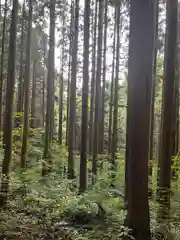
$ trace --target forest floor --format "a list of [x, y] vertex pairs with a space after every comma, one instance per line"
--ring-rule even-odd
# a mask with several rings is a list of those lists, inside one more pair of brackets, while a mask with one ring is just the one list
[[[52, 149], [53, 168], [51, 174], [42, 180], [41, 173], [43, 145], [40, 136], [35, 137], [33, 137], [29, 143], [29, 156], [28, 167], [26, 171], [22, 173], [20, 169], [20, 164], [18, 148], [19, 143], [16, 141], [14, 145], [13, 159], [11, 173], [10, 191], [8, 203], [5, 209], [1, 210], [0, 219], [0, 239], [28, 240], [32, 239], [36, 240], [40, 239], [44, 240], [57, 239], [77, 240], [94, 239], [111, 240], [121, 239], [125, 235], [130, 235], [129, 230], [123, 225], [126, 214], [124, 207], [124, 203], [121, 197], [110, 194], [110, 167], [107, 155], [101, 156], [103, 165], [99, 171], [96, 184], [88, 189], [86, 193], [82, 195], [78, 195], [78, 180], [79, 158], [77, 155], [75, 162], [76, 162], [77, 178], [72, 181], [68, 180], [66, 171], [67, 167], [67, 150], [64, 146], [60, 148], [56, 143], [53, 144]], [[173, 217], [169, 222], [167, 230], [167, 222], [161, 223], [156, 220], [157, 204], [153, 199], [150, 201], [151, 223], [151, 230], [153, 234], [153, 239], [180, 239], [180, 233], [179, 218], [180, 220], [179, 197], [180, 193], [179, 188], [176, 183], [172, 201], [172, 213]], [[124, 172], [124, 167], [123, 154], [118, 156], [118, 166], [115, 181], [115, 188], [123, 192]], [[152, 186], [155, 193], [155, 188], [156, 182], [152, 180]], [[1, 148], [0, 154], [1, 160], [3, 157], [3, 151]], [[89, 170], [91, 167], [91, 163], [89, 163]], [[153, 179], [157, 178], [154, 175]]]

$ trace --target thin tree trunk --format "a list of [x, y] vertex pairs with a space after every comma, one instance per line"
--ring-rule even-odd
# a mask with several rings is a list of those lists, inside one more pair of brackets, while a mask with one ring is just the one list
[[75, 14], [74, 33], [74, 37], [72, 45], [72, 62], [71, 77], [70, 94], [69, 119], [70, 119], [69, 123], [69, 127], [68, 146], [68, 154], [69, 152], [68, 161], [68, 178], [72, 179], [75, 175], [74, 170], [74, 158], [73, 154], [74, 146], [75, 135], [76, 115], [76, 84], [77, 64], [77, 60], [78, 42], [78, 38], [79, 18], [79, 0], [76, 0], [75, 5]]
[[[25, 10], [25, 2], [24, 0], [23, 5], [21, 21], [21, 45], [20, 60], [20, 71], [19, 76], [18, 91], [17, 108], [17, 112], [20, 113], [24, 112], [23, 111], [23, 94], [24, 96], [23, 87], [23, 76], [24, 68], [23, 64], [24, 60], [24, 47], [23, 49], [24, 43], [24, 26]], [[18, 117], [18, 118], [15, 123], [17, 128], [18, 127], [19, 127], [22, 120], [22, 117]]]
[[88, 98], [89, 78], [89, 32], [90, 4], [90, 0], [85, 0], [84, 15], [84, 43], [83, 64], [83, 78], [82, 99], [82, 108], [81, 129], [81, 144], [80, 165], [80, 187], [79, 191], [82, 192], [86, 191], [87, 185], [87, 141], [88, 121]]
[[107, 19], [108, 5], [108, 0], [105, 0], [105, 4], [104, 21], [104, 42], [103, 59], [103, 67], [102, 86], [102, 100], [101, 117], [101, 123], [100, 140], [101, 145], [100, 148], [100, 152], [103, 153], [104, 151], [104, 127], [105, 121], [104, 123], [105, 111], [105, 91], [106, 73], [106, 57], [107, 39], [107, 31], [108, 23]]
[[152, 88], [151, 107], [151, 114], [150, 133], [150, 140], [149, 159], [149, 174], [150, 178], [149, 191], [149, 197], [152, 196], [152, 177], [153, 167], [154, 149], [154, 126], [155, 120], [154, 122], [155, 112], [154, 114], [155, 102], [156, 84], [156, 75], [157, 51], [157, 47], [158, 33], [158, 29], [159, 11], [159, 0], [156, 0], [154, 5], [155, 9], [155, 12], [154, 17], [155, 15], [154, 22], [154, 53], [153, 72], [153, 79]]
[[[158, 33], [158, 29], [159, 11], [159, 0], [156, 0], [155, 9], [155, 15], [154, 24], [155, 28], [154, 43], [154, 47], [155, 47], [154, 51], [154, 55], [153, 72], [153, 79], [152, 92], [152, 96], [151, 113], [151, 122], [150, 139], [150, 150], [149, 157], [151, 161], [153, 159], [154, 147], [154, 108], [155, 100], [156, 82], [156, 72], [157, 54], [157, 47]], [[150, 176], [152, 173], [152, 166], [150, 166], [151, 168], [149, 172]]]
[[45, 85], [46, 79], [46, 66], [45, 62], [46, 58], [46, 40], [44, 37], [44, 52], [43, 50], [44, 57], [43, 55], [44, 64], [43, 62], [44, 68], [43, 80], [42, 93], [42, 127], [44, 127], [45, 117], [45, 110], [46, 112], [45, 105], [45, 89], [46, 83]]
[[176, 54], [177, 32], [177, 13], [178, 5], [177, 0], [172, 1], [168, 0], [167, 3], [167, 31], [166, 40], [167, 44], [166, 48], [165, 61], [164, 66], [165, 64], [164, 75], [164, 87], [163, 102], [162, 117], [161, 142], [159, 160], [160, 167], [159, 178], [159, 201], [162, 206], [159, 212], [159, 217], [167, 218], [169, 214], [170, 202], [171, 173], [172, 151], [172, 136], [173, 114], [173, 101], [175, 81], [175, 64]]
[[2, 127], [3, 123], [3, 107], [2, 103], [3, 97], [3, 91], [4, 69], [4, 58], [5, 42], [6, 27], [7, 13], [8, 8], [7, 4], [7, 0], [5, 0], [4, 10], [3, 25], [2, 34], [1, 51], [1, 63], [0, 80], [0, 129], [2, 132], [3, 125]]
[[120, 51], [120, 4], [118, 4], [116, 8], [117, 8], [117, 12], [116, 17], [117, 15], [116, 26], [117, 35], [116, 44], [116, 64], [115, 75], [114, 98], [114, 105], [113, 122], [113, 127], [112, 144], [112, 164], [114, 168], [115, 166], [115, 157], [117, 149], [117, 130], [118, 112], [118, 93], [119, 83], [118, 85], [119, 79], [119, 61], [120, 55], [119, 57]]
[[95, 77], [96, 69], [96, 42], [97, 44], [96, 36], [97, 32], [96, 28], [97, 24], [97, 9], [98, 1], [96, 1], [95, 4], [95, 12], [93, 26], [93, 41], [92, 58], [92, 68], [91, 85], [91, 91], [90, 108], [90, 113], [89, 130], [89, 154], [92, 155], [93, 151], [93, 143], [94, 127], [93, 129], [94, 123], [94, 110], [95, 92], [95, 83], [96, 75]]
[[13, 101], [15, 85], [15, 73], [16, 51], [16, 46], [17, 24], [18, 2], [18, 0], [13, 0], [13, 5], [11, 17], [10, 33], [9, 48], [8, 62], [7, 83], [6, 96], [5, 117], [4, 131], [5, 141], [5, 150], [4, 157], [2, 165], [2, 175], [1, 186], [0, 205], [1, 207], [5, 205], [7, 201], [7, 197], [9, 186], [9, 169], [12, 157], [12, 129], [13, 107]]
[[[62, 19], [63, 19], [62, 23], [63, 21], [62, 38], [62, 49], [61, 64], [61, 68], [59, 87], [59, 122], [58, 137], [59, 143], [61, 146], [62, 142], [62, 129], [63, 119], [62, 121], [63, 113], [63, 100], [64, 84], [64, 47], [65, 31], [65, 13], [63, 10], [63, 14]], [[66, 2], [62, 3], [65, 4], [65, 3]]]
[[21, 153], [21, 166], [23, 170], [24, 168], [25, 170], [27, 161], [28, 155], [28, 151], [27, 146], [28, 142], [29, 124], [29, 91], [30, 79], [31, 61], [31, 42], [32, 24], [32, 0], [29, 0], [29, 7], [28, 26], [27, 40], [26, 55], [26, 61], [24, 79], [24, 89], [25, 93], [24, 98], [24, 122], [23, 135]]
[[36, 113], [35, 115], [36, 107], [36, 101], [35, 103], [36, 99], [36, 61], [34, 61], [33, 66], [33, 74], [32, 87], [32, 91], [31, 106], [31, 128], [36, 128], [36, 115], [35, 117]]
[[108, 137], [108, 152], [111, 153], [112, 151], [112, 123], [113, 117], [112, 119], [113, 113], [113, 101], [114, 85], [114, 74], [115, 62], [115, 58], [116, 42], [116, 7], [115, 10], [115, 17], [114, 30], [113, 49], [113, 54], [112, 67], [111, 84], [111, 91], [109, 107], [109, 120]]
[[55, 5], [56, 1], [52, 0], [50, 3], [50, 27], [49, 38], [50, 36], [49, 43], [49, 48], [48, 63], [48, 67], [47, 86], [47, 95], [46, 114], [45, 133], [44, 153], [43, 155], [44, 159], [48, 159], [48, 162], [43, 162], [42, 172], [42, 176], [44, 176], [50, 171], [52, 162], [51, 163], [50, 149], [52, 141], [52, 135], [53, 125], [52, 121], [53, 119], [54, 109], [53, 107], [54, 103], [53, 98], [54, 98], [53, 94], [54, 88], [54, 58], [55, 38]]
[[100, 125], [99, 121], [100, 109], [100, 96], [101, 88], [100, 90], [101, 78], [101, 74], [102, 56], [102, 40], [103, 22], [103, 16], [104, 4], [104, 0], [100, 0], [99, 3], [99, 7], [98, 26], [98, 43], [97, 48], [98, 46], [97, 59], [96, 80], [96, 84], [95, 103], [95, 107], [94, 126], [94, 138], [93, 143], [94, 141], [93, 152], [92, 168], [92, 172], [95, 176], [97, 172], [97, 154], [99, 151], [99, 133]]
[[66, 116], [67, 114], [66, 121], [66, 146], [68, 146], [68, 137], [69, 121], [69, 105], [70, 91], [70, 87], [71, 69], [72, 53], [72, 44], [74, 25], [74, 2], [75, 1], [71, 0], [71, 7], [70, 9], [71, 17], [69, 38], [69, 55], [68, 72], [68, 77], [67, 94], [67, 109]]

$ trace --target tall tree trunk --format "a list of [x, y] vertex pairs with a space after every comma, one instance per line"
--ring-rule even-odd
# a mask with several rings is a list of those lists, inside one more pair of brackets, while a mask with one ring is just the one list
[[106, 56], [107, 40], [107, 36], [108, 18], [107, 14], [108, 12], [108, 0], [105, 0], [105, 4], [104, 19], [104, 38], [103, 43], [104, 41], [103, 58], [103, 67], [102, 86], [102, 98], [101, 119], [102, 123], [101, 121], [100, 139], [100, 152], [103, 153], [104, 151], [104, 127], [105, 121], [104, 123], [105, 109], [105, 91], [106, 73]]
[[3, 125], [2, 127], [3, 123], [2, 123], [3, 121], [3, 107], [2, 103], [3, 97], [3, 88], [4, 72], [4, 58], [5, 42], [6, 28], [7, 12], [8, 8], [7, 4], [7, 0], [5, 0], [4, 10], [3, 25], [2, 34], [1, 51], [1, 63], [0, 80], [0, 129], [2, 132]]
[[93, 129], [94, 123], [94, 110], [95, 92], [95, 81], [96, 75], [95, 77], [96, 69], [96, 47], [97, 43], [96, 38], [97, 32], [96, 28], [97, 24], [97, 11], [98, 1], [95, 1], [95, 7], [94, 22], [92, 23], [93, 25], [93, 40], [92, 57], [92, 68], [91, 85], [91, 91], [90, 108], [90, 113], [89, 130], [89, 154], [92, 155], [93, 153], [93, 143], [94, 127]]
[[113, 127], [112, 144], [112, 164], [115, 168], [115, 157], [117, 149], [117, 130], [118, 112], [118, 100], [119, 78], [119, 61], [120, 55], [119, 57], [120, 51], [120, 4], [116, 4], [118, 5], [116, 7], [117, 11], [116, 17], [117, 15], [116, 24], [117, 37], [116, 48], [116, 64], [115, 75], [114, 98], [114, 105], [113, 122]]
[[5, 205], [7, 201], [7, 197], [9, 186], [9, 169], [12, 157], [12, 129], [13, 107], [13, 101], [15, 85], [15, 73], [16, 51], [16, 46], [17, 24], [17, 20], [18, 4], [18, 0], [13, 0], [13, 5], [11, 17], [10, 33], [9, 48], [8, 62], [7, 83], [6, 96], [5, 117], [4, 129], [5, 143], [5, 150], [4, 157], [2, 165], [2, 175], [1, 186], [0, 205], [1, 207]]
[[89, 24], [90, 12], [90, 0], [85, 0], [84, 15], [84, 43], [83, 64], [83, 78], [82, 99], [82, 108], [81, 129], [81, 144], [80, 165], [80, 192], [84, 192], [86, 190], [87, 186], [87, 141], [88, 121], [88, 98], [89, 78], [89, 28], [90, 22]]
[[[20, 113], [24, 112], [23, 111], [23, 94], [24, 96], [23, 87], [23, 80], [24, 68], [23, 64], [24, 60], [24, 47], [23, 49], [24, 43], [24, 26], [25, 10], [25, 0], [24, 0], [23, 5], [22, 11], [21, 24], [21, 45], [20, 60], [20, 71], [19, 76], [18, 91], [17, 108], [17, 112]], [[19, 117], [17, 118], [15, 123], [17, 128], [18, 126], [19, 128], [22, 119], [23, 118]]]
[[74, 179], [74, 158], [73, 154], [75, 137], [76, 114], [76, 84], [77, 64], [77, 58], [78, 42], [78, 38], [79, 18], [79, 0], [76, 0], [75, 5], [75, 14], [74, 33], [74, 37], [72, 45], [72, 58], [71, 77], [70, 93], [69, 120], [69, 127], [68, 146], [68, 154], [69, 152], [68, 161], [68, 178], [72, 179], [73, 177]]
[[[178, 28], [177, 37], [177, 46], [176, 57], [175, 82], [174, 99], [174, 110], [173, 127], [173, 136], [172, 152], [172, 156], [176, 156], [178, 154], [179, 148], [179, 87], [180, 69], [179, 65], [180, 61], [180, 28], [179, 30], [180, 24], [180, 3], [178, 3], [178, 23], [177, 30]], [[177, 169], [173, 169], [173, 176], [177, 171]]]
[[72, 43], [74, 27], [74, 2], [75, 1], [71, 0], [71, 4], [70, 13], [71, 17], [70, 26], [69, 32], [70, 30], [69, 37], [69, 55], [68, 72], [68, 77], [67, 94], [67, 107], [66, 116], [67, 114], [66, 121], [66, 146], [68, 146], [68, 138], [69, 122], [69, 105], [70, 99], [69, 101], [70, 95], [70, 86], [71, 70], [72, 54]]
[[36, 107], [36, 61], [34, 61], [33, 66], [33, 72], [32, 87], [32, 91], [31, 106], [31, 128], [36, 128], [36, 115], [35, 117], [36, 113], [35, 115]]
[[130, 33], [128, 73], [128, 98], [127, 121], [127, 134], [126, 157], [126, 191], [128, 204], [127, 207], [127, 224], [130, 230], [132, 228], [132, 235], [135, 239], [140, 240], [151, 239], [150, 230], [150, 224], [148, 198], [148, 171], [149, 149], [150, 125], [150, 111], [151, 103], [152, 81], [153, 52], [154, 36], [154, 9], [153, 2], [148, 0], [136, 0], [138, 1], [130, 0]]
[[44, 44], [43, 59], [43, 63], [44, 71], [42, 83], [42, 127], [44, 127], [45, 117], [45, 110], [46, 112], [45, 105], [45, 95], [46, 79], [46, 63], [45, 65], [46, 57], [46, 40], [44, 37]]
[[[61, 67], [59, 83], [59, 124], [58, 135], [58, 139], [61, 146], [62, 143], [62, 129], [63, 119], [62, 121], [63, 113], [63, 100], [64, 84], [64, 49], [65, 51], [64, 47], [65, 31], [65, 13], [63, 10], [62, 22], [63, 26], [62, 27], [62, 50], [61, 63]], [[65, 7], [65, 0], [63, 4], [63, 7]]]
[[52, 133], [53, 125], [52, 121], [53, 119], [52, 115], [54, 114], [54, 106], [53, 108], [54, 103], [53, 98], [54, 98], [53, 94], [54, 88], [54, 58], [55, 38], [55, 5], [56, 1], [52, 0], [50, 3], [50, 21], [49, 44], [48, 63], [48, 67], [47, 86], [47, 101], [46, 108], [47, 106], [46, 113], [45, 133], [45, 135], [44, 154], [43, 155], [44, 159], [48, 159], [49, 160], [47, 163], [43, 161], [42, 176], [44, 176], [50, 171], [51, 165], [52, 164], [50, 154], [50, 150], [52, 139]]
[[95, 176], [97, 172], [97, 154], [99, 151], [99, 133], [100, 125], [99, 121], [100, 109], [100, 96], [101, 88], [100, 90], [101, 78], [101, 74], [102, 56], [102, 40], [103, 22], [103, 16], [104, 4], [104, 0], [100, 0], [99, 3], [99, 7], [98, 26], [98, 43], [97, 48], [98, 46], [97, 55], [97, 60], [96, 79], [96, 84], [95, 103], [95, 107], [94, 126], [94, 136], [93, 143], [94, 141], [93, 152], [92, 171], [92, 172]]
[[112, 119], [113, 113], [113, 101], [114, 85], [114, 74], [115, 62], [115, 58], [116, 42], [116, 7], [115, 9], [115, 15], [114, 20], [115, 18], [114, 27], [114, 32], [113, 37], [114, 35], [113, 44], [113, 54], [112, 67], [111, 84], [111, 91], [109, 107], [109, 120], [108, 137], [108, 152], [111, 153], [112, 151], [112, 123], [113, 117]]
[[24, 122], [23, 135], [21, 153], [21, 167], [25, 170], [28, 156], [27, 142], [28, 143], [29, 124], [29, 90], [30, 80], [31, 62], [31, 42], [32, 24], [32, 0], [29, 0], [29, 7], [28, 26], [27, 40], [26, 53], [26, 61], [24, 79], [24, 89], [25, 93], [24, 98]]
[[[157, 54], [157, 49], [158, 31], [158, 23], [159, 17], [158, 19], [159, 13], [159, 0], [155, 0], [156, 4], [154, 4], [155, 10], [154, 27], [155, 27], [154, 42], [154, 48], [155, 46], [154, 53], [153, 71], [153, 78], [152, 93], [151, 114], [151, 118], [150, 141], [150, 147], [149, 156], [151, 162], [153, 160], [154, 152], [154, 107], [155, 101], [156, 83], [156, 72]], [[150, 161], [149, 174], [152, 175], [152, 165]]]
[[150, 178], [149, 191], [149, 197], [152, 196], [152, 177], [153, 167], [154, 149], [154, 126], [155, 120], [154, 122], [155, 113], [154, 111], [155, 107], [155, 103], [156, 85], [156, 73], [157, 53], [157, 49], [158, 33], [158, 29], [159, 11], [159, 0], [156, 0], [154, 5], [155, 9], [154, 20], [154, 52], [153, 71], [153, 79], [151, 103], [151, 113], [150, 132], [150, 140], [149, 159], [149, 174]]
[[178, 5], [177, 0], [172, 1], [168, 0], [167, 3], [167, 24], [166, 43], [167, 43], [165, 51], [166, 51], [164, 63], [165, 68], [164, 71], [164, 91], [163, 98], [162, 119], [161, 140], [159, 160], [160, 167], [159, 178], [159, 200], [162, 205], [160, 213], [161, 218], [168, 217], [169, 210], [170, 206], [170, 197], [171, 175], [172, 149], [172, 136], [173, 114], [173, 101], [175, 81], [175, 64], [176, 54], [177, 32], [177, 13]]

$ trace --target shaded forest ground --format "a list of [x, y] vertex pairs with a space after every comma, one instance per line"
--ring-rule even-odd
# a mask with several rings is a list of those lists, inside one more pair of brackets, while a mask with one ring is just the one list
[[[9, 200], [6, 208], [1, 211], [0, 220], [0, 239], [70, 239], [74, 240], [79, 239], [121, 239], [125, 235], [130, 235], [130, 231], [123, 225], [126, 214], [124, 206], [123, 198], [117, 195], [110, 187], [110, 177], [112, 173], [110, 170], [110, 165], [108, 160], [109, 156], [105, 155], [98, 156], [100, 164], [97, 183], [92, 187], [90, 186], [87, 192], [83, 195], [78, 195], [78, 183], [79, 155], [76, 156], [76, 179], [72, 181], [67, 179], [67, 149], [64, 147], [59, 147], [58, 143], [53, 143], [51, 155], [53, 163], [53, 168], [51, 173], [46, 179], [41, 177], [41, 173], [43, 146], [43, 138], [42, 133], [37, 130], [33, 130], [33, 135], [28, 145], [29, 153], [28, 167], [26, 171], [22, 173], [20, 169], [19, 148], [20, 141], [14, 141], [13, 148], [14, 148], [13, 155]], [[151, 224], [153, 239], [180, 239], [180, 229], [179, 225], [180, 215], [180, 195], [179, 184], [177, 183], [172, 186], [173, 191], [171, 213], [171, 219], [163, 220], [159, 223], [157, 219], [157, 213], [158, 205], [155, 201], [156, 185], [156, 175], [153, 174], [152, 183], [153, 195], [150, 202]], [[124, 153], [117, 155], [118, 163], [115, 181], [115, 188], [122, 192], [124, 191]], [[89, 174], [89, 179], [91, 172], [91, 164], [90, 160], [88, 164]], [[1, 147], [0, 157], [3, 158], [3, 151]], [[157, 170], [154, 164], [154, 174]]]

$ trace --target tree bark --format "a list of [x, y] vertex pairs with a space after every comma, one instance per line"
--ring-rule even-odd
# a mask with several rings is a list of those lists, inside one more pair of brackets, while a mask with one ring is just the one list
[[82, 99], [82, 108], [81, 129], [81, 144], [80, 165], [80, 186], [79, 190], [80, 192], [84, 192], [86, 190], [87, 186], [87, 141], [88, 121], [88, 98], [89, 78], [89, 28], [90, 4], [90, 0], [85, 0], [84, 15], [84, 43], [83, 64], [83, 78]]
[[75, 138], [75, 134], [76, 116], [76, 84], [77, 64], [77, 60], [78, 42], [78, 38], [79, 18], [79, 0], [76, 0], [75, 5], [75, 14], [74, 33], [74, 37], [72, 45], [72, 62], [71, 77], [70, 94], [69, 119], [70, 119], [69, 123], [69, 127], [68, 146], [68, 154], [69, 152], [68, 161], [68, 178], [70, 179], [74, 178], [75, 175], [74, 170], [74, 158], [73, 154]]
[[36, 107], [36, 61], [34, 61], [33, 66], [33, 73], [32, 86], [32, 90], [31, 105], [31, 128], [36, 128], [36, 113], [35, 115]]
[[98, 1], [96, 1], [95, 4], [95, 10], [93, 26], [93, 41], [92, 58], [92, 67], [91, 84], [91, 90], [90, 107], [90, 113], [89, 130], [89, 153], [92, 157], [93, 151], [93, 146], [94, 126], [94, 111], [95, 93], [95, 83], [96, 75], [95, 77], [96, 69], [96, 48], [97, 42], [96, 38], [97, 32], [96, 28], [97, 24], [97, 11]]
[[29, 7], [28, 26], [27, 40], [26, 55], [26, 61], [24, 79], [24, 89], [25, 93], [24, 98], [24, 122], [23, 135], [21, 153], [21, 166], [23, 170], [24, 168], [25, 170], [27, 161], [28, 155], [28, 151], [27, 146], [28, 142], [29, 124], [29, 90], [30, 80], [31, 62], [31, 41], [32, 23], [32, 0], [29, 0]]
[[[23, 111], [23, 94], [24, 96], [23, 87], [23, 82], [24, 68], [23, 64], [24, 60], [24, 47], [23, 49], [24, 43], [24, 26], [25, 10], [25, 2], [24, 0], [23, 5], [21, 21], [21, 45], [20, 60], [20, 71], [19, 76], [18, 91], [17, 108], [17, 112], [20, 113], [24, 112]], [[16, 119], [15, 125], [17, 128], [19, 127], [21, 122], [22, 122], [22, 117], [18, 117], [18, 119]]]
[[94, 141], [93, 152], [92, 168], [92, 172], [95, 176], [97, 172], [97, 154], [99, 151], [99, 137], [100, 121], [99, 123], [100, 117], [100, 96], [101, 92], [100, 88], [101, 80], [101, 74], [102, 56], [102, 40], [103, 22], [103, 16], [104, 4], [104, 0], [100, 0], [99, 2], [99, 6], [98, 25], [98, 43], [97, 48], [98, 46], [97, 55], [97, 60], [96, 79], [96, 83], [95, 102], [95, 107], [94, 126], [94, 138], [93, 143]]
[[[65, 51], [64, 47], [65, 31], [65, 13], [63, 10], [62, 22], [63, 26], [61, 27], [63, 28], [62, 31], [62, 48], [61, 65], [61, 70], [59, 82], [59, 124], [58, 135], [58, 139], [60, 146], [62, 143], [62, 130], [63, 118], [62, 120], [63, 116], [63, 101], [64, 85], [64, 49]], [[65, 1], [63, 4], [65, 5]]]
[[167, 3], [167, 24], [166, 43], [167, 43], [165, 51], [166, 51], [165, 57], [164, 70], [164, 84], [163, 101], [162, 116], [161, 137], [161, 141], [159, 159], [160, 168], [159, 177], [159, 200], [161, 205], [162, 205], [160, 213], [159, 213], [161, 217], [168, 217], [169, 213], [170, 203], [170, 198], [171, 176], [172, 148], [172, 142], [173, 108], [173, 103], [175, 80], [175, 63], [176, 55], [177, 33], [177, 13], [178, 5], [177, 0], [172, 1], [168, 0]]
[[54, 58], [55, 38], [55, 5], [56, 1], [52, 0], [50, 3], [50, 27], [49, 38], [50, 36], [49, 43], [48, 63], [47, 89], [47, 101], [46, 108], [47, 106], [46, 113], [45, 133], [44, 153], [44, 159], [48, 159], [48, 162], [43, 162], [42, 175], [43, 176], [44, 176], [50, 171], [52, 162], [51, 161], [50, 153], [50, 149], [52, 141], [53, 120], [54, 108], [54, 98], [53, 94], [54, 88]]
[[2, 165], [2, 173], [1, 188], [0, 203], [0, 207], [4, 206], [5, 205], [7, 201], [7, 197], [9, 186], [9, 169], [12, 157], [12, 128], [13, 106], [13, 101], [15, 85], [15, 73], [16, 51], [16, 46], [17, 24], [18, 2], [18, 0], [13, 0], [13, 6], [11, 15], [10, 36], [9, 45], [8, 66], [7, 83], [6, 96], [5, 117], [4, 130], [5, 144], [5, 148], [4, 157]]
[[113, 45], [113, 54], [112, 67], [111, 84], [111, 91], [109, 107], [109, 120], [108, 137], [108, 153], [111, 153], [112, 151], [112, 124], [113, 116], [112, 118], [113, 114], [113, 101], [114, 85], [114, 74], [115, 62], [115, 58], [116, 42], [116, 7], [115, 9], [115, 17], [114, 28], [114, 32], [113, 36], [114, 34]]
[[2, 127], [3, 123], [3, 106], [2, 102], [3, 98], [3, 84], [4, 80], [3, 82], [4, 74], [4, 58], [5, 42], [6, 27], [7, 13], [8, 8], [7, 4], [7, 0], [5, 0], [4, 10], [3, 25], [2, 35], [1, 50], [1, 63], [0, 80], [0, 129], [2, 132], [3, 125]]
[[154, 36], [154, 2], [147, 0], [136, 0], [138, 1], [130, 0], [130, 33], [128, 72], [128, 92], [127, 125], [126, 161], [126, 198], [128, 203], [127, 206], [127, 225], [132, 231], [132, 235], [135, 239], [140, 240], [151, 239], [150, 230], [149, 205], [148, 204], [148, 171], [149, 149], [150, 125], [150, 111], [151, 103], [152, 81], [153, 52]]
[[104, 16], [104, 38], [103, 42], [104, 46], [103, 53], [103, 66], [102, 83], [102, 97], [101, 120], [100, 138], [100, 152], [103, 153], [104, 151], [104, 127], [105, 107], [105, 91], [106, 73], [106, 56], [107, 40], [107, 36], [108, 18], [107, 14], [108, 10], [108, 0], [105, 0], [105, 4], [104, 9], [105, 7]]
[[116, 48], [116, 61], [115, 78], [114, 95], [114, 104], [113, 121], [113, 127], [112, 144], [112, 164], [114, 168], [115, 166], [115, 160], [117, 148], [117, 130], [118, 112], [118, 100], [119, 78], [119, 70], [120, 46], [120, 4], [117, 4], [116, 8], [117, 12], [116, 17], [117, 15], [116, 24], [117, 37]]

